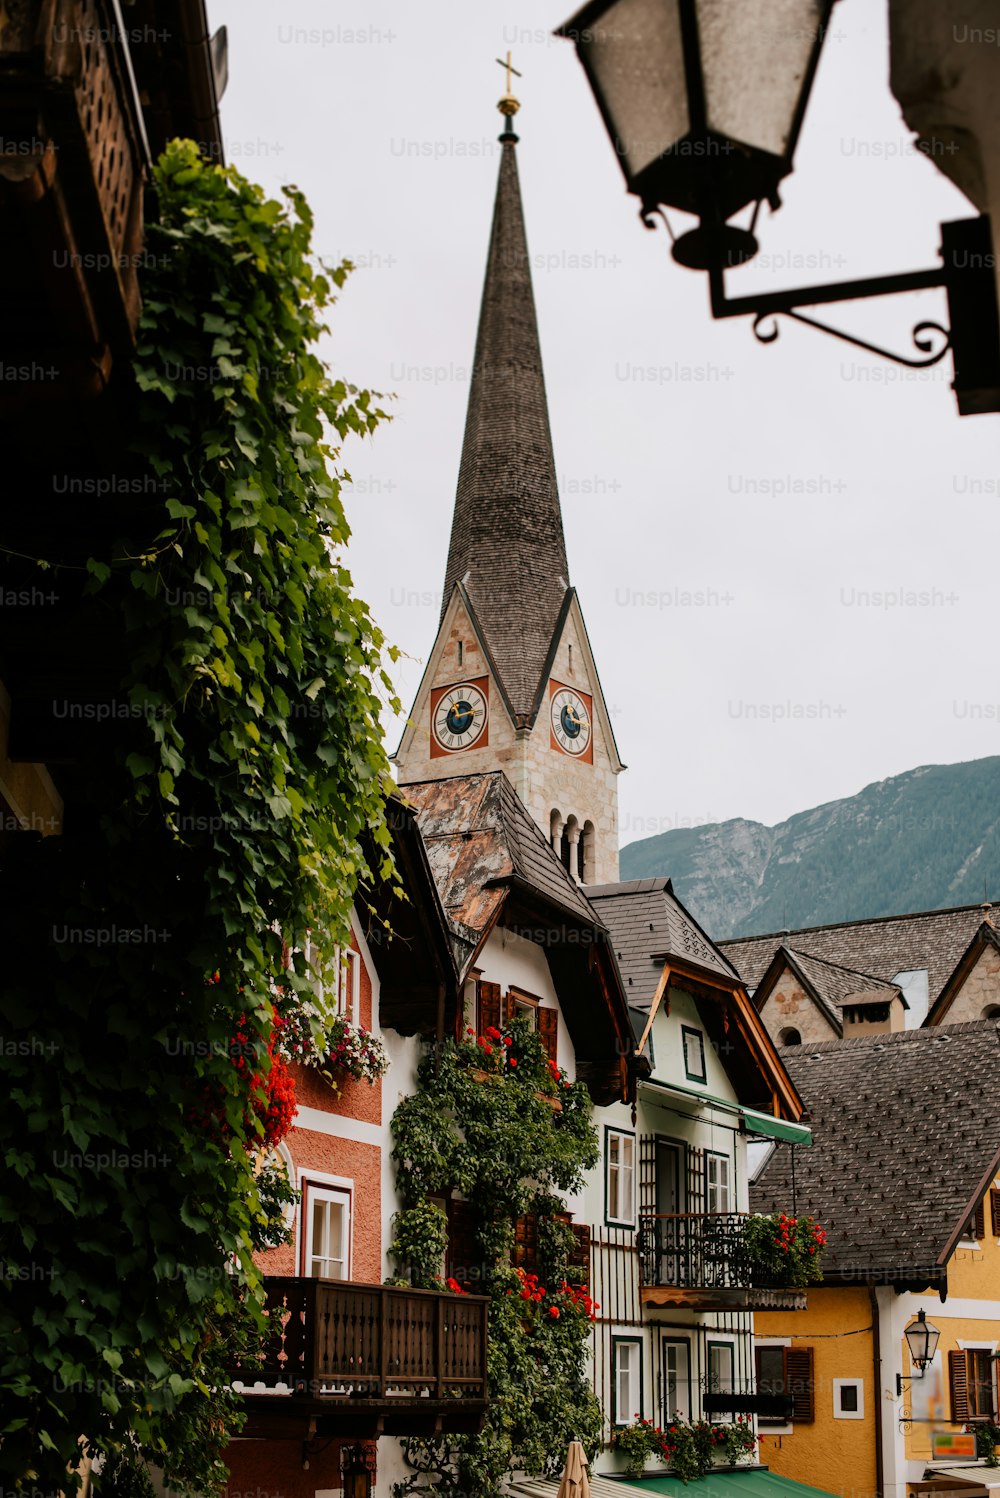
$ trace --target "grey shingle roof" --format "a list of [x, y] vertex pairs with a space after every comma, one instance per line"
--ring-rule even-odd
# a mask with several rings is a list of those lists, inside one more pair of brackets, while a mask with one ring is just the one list
[[556, 623], [567, 592], [568, 570], [514, 144], [503, 145], [444, 589], [442, 618], [457, 583], [464, 582], [516, 719], [531, 720]]
[[797, 948], [787, 947], [783, 948], [793, 956], [801, 972], [808, 980], [820, 998], [836, 1012], [841, 1008], [848, 999], [855, 1000], [862, 994], [871, 995], [877, 992], [882, 995], [884, 1002], [902, 993], [897, 985], [885, 982], [874, 975], [836, 964], [814, 956]]
[[[987, 914], [982, 904], [943, 910], [858, 921], [726, 941], [719, 944], [726, 957], [735, 964], [750, 989], [756, 988], [778, 948], [783, 944], [838, 965], [853, 968], [887, 982], [902, 971], [927, 968], [932, 1004]], [[989, 912], [995, 924], [1000, 924], [1000, 905], [992, 905]]]
[[[828, 1231], [825, 1273], [861, 1280], [869, 1273], [882, 1282], [930, 1284], [939, 1261], [978, 1189], [989, 1183], [1000, 1159], [1000, 1133], [996, 1119], [996, 1099], [1000, 1085], [1000, 1035], [994, 1022], [978, 1022], [781, 1049], [781, 1058], [810, 1113], [813, 1148], [795, 1151], [796, 1211], [813, 1214]], [[752, 1212], [792, 1211], [792, 1153], [783, 1146], [776, 1149], [750, 1192]]]
[[630, 1005], [635, 1008], [647, 1007], [652, 1000], [663, 966], [662, 957], [667, 954], [735, 983], [740, 981], [737, 973], [673, 893], [671, 881], [665, 878], [648, 878], [621, 883], [587, 887], [587, 896], [609, 929]]
[[600, 918], [552, 850], [501, 770], [485, 773], [407, 784], [400, 793], [414, 806], [433, 877], [452, 926], [466, 948], [473, 947], [490, 924], [512, 880], [520, 881], [548, 906], [555, 906], [586, 927], [604, 929]]

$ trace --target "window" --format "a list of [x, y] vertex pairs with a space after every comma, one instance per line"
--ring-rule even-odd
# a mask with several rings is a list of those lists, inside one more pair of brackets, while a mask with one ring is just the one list
[[691, 1412], [690, 1387], [690, 1350], [687, 1340], [666, 1340], [663, 1344], [663, 1405], [661, 1425], [665, 1426], [673, 1420], [688, 1418]]
[[730, 1167], [731, 1163], [728, 1157], [706, 1151], [706, 1210], [710, 1213], [728, 1213], [731, 1209], [730, 1182], [731, 1176]]
[[864, 1384], [862, 1379], [846, 1379], [834, 1378], [833, 1383], [833, 1412], [835, 1418], [843, 1419], [862, 1420], [864, 1416]]
[[779, 1032], [778, 1040], [780, 1045], [785, 1046], [797, 1046], [801, 1045], [801, 1035], [799, 1031], [791, 1026]]
[[612, 1424], [617, 1425], [631, 1425], [637, 1413], [642, 1413], [642, 1342], [637, 1339], [612, 1338], [613, 1377]]
[[[755, 1349], [755, 1368], [758, 1393], [792, 1397], [792, 1423], [812, 1423], [814, 1419], [814, 1389], [813, 1348], [756, 1344]], [[758, 1415], [758, 1425], [766, 1427], [787, 1424], [787, 1406], [784, 1412], [773, 1412], [767, 1415]]]
[[609, 1224], [633, 1226], [635, 1217], [634, 1192], [635, 1136], [629, 1133], [611, 1129], [606, 1129], [606, 1219]]
[[682, 1036], [685, 1072], [688, 1079], [703, 1082], [708, 1081], [705, 1062], [704, 1039], [701, 1031], [682, 1025]]
[[351, 1197], [349, 1192], [303, 1181], [304, 1272], [307, 1276], [339, 1280], [349, 1279], [349, 1261], [351, 1214]]
[[996, 1409], [994, 1393], [992, 1350], [988, 1348], [977, 1349], [951, 1350], [948, 1355], [952, 1418], [953, 1422], [994, 1419]]
[[360, 963], [359, 954], [352, 949], [338, 949], [336, 955], [336, 1012], [356, 1025], [359, 1021], [360, 977]]
[[986, 1201], [981, 1201], [968, 1221], [963, 1234], [963, 1240], [978, 1243], [982, 1241], [985, 1235], [985, 1214], [984, 1209]]
[[[734, 1352], [732, 1343], [709, 1342], [707, 1344], [708, 1375], [707, 1392], [714, 1394], [731, 1394], [733, 1390]], [[732, 1421], [733, 1416], [732, 1410], [720, 1410], [712, 1417], [722, 1422]]]

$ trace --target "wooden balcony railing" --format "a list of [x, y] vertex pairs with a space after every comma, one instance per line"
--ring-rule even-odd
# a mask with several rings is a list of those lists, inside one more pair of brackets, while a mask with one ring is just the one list
[[650, 1214], [640, 1218], [638, 1248], [643, 1303], [656, 1305], [681, 1304], [703, 1308], [730, 1306], [747, 1309], [801, 1309], [806, 1305], [805, 1291], [763, 1276], [753, 1261], [747, 1247], [745, 1228], [750, 1216], [743, 1213]]
[[475, 1428], [487, 1401], [487, 1298], [301, 1277], [266, 1277], [265, 1281], [267, 1313], [272, 1324], [261, 1367], [236, 1367], [233, 1380], [247, 1397], [276, 1410], [288, 1401], [332, 1416], [331, 1430], [338, 1425], [338, 1411], [344, 1410], [352, 1428], [361, 1428], [361, 1412], [380, 1410], [379, 1428], [391, 1432], [392, 1420], [385, 1424], [385, 1411], [399, 1417], [395, 1429], [416, 1429], [407, 1411], [436, 1420], [443, 1431]]

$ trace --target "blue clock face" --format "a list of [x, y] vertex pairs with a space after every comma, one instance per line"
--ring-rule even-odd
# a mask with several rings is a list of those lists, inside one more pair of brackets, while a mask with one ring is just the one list
[[432, 724], [433, 735], [440, 748], [451, 751], [469, 748], [480, 739], [488, 719], [488, 704], [483, 692], [472, 683], [461, 683], [443, 692], [435, 707]]
[[467, 699], [460, 699], [450, 705], [445, 717], [445, 723], [448, 731], [454, 735], [463, 735], [474, 720], [474, 707]]
[[578, 716], [572, 712], [569, 706], [564, 703], [560, 712], [560, 719], [563, 731], [570, 739], [575, 739], [580, 736], [583, 726]]

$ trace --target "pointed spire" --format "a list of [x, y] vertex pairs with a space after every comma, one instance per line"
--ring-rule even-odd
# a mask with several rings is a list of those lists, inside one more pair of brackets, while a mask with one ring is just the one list
[[501, 160], [445, 582], [442, 618], [456, 583], [464, 583], [517, 721], [529, 721], [534, 711], [556, 624], [568, 587], [568, 569], [516, 161], [516, 139], [501, 101], [507, 121], [502, 143]]

